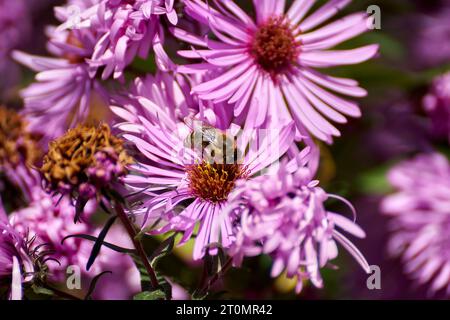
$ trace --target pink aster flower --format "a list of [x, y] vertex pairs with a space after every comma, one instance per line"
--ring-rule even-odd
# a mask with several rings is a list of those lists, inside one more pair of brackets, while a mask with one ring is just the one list
[[234, 105], [234, 116], [244, 115], [247, 127], [279, 127], [293, 119], [299, 132], [304, 135], [306, 130], [321, 140], [331, 142], [333, 136], [339, 136], [339, 132], [329, 120], [339, 123], [346, 123], [346, 116], [360, 117], [360, 111], [357, 104], [339, 96], [361, 97], [366, 95], [366, 91], [358, 86], [355, 80], [334, 77], [322, 74], [314, 69], [361, 63], [377, 55], [378, 45], [372, 45], [350, 50], [328, 50], [335, 46], [368, 30], [370, 21], [365, 13], [353, 14], [323, 26], [326, 21], [348, 4], [351, 0], [331, 0], [311, 14], [308, 13], [316, 1], [310, 0], [296, 0], [285, 12], [285, 1], [271, 0], [254, 0], [256, 20], [247, 15], [240, 7], [230, 0], [219, 0], [206, 3], [199, 0], [185, 0], [186, 14], [203, 25], [209, 26], [214, 39], [207, 36], [193, 34], [178, 28], [172, 28], [173, 34], [180, 39], [192, 44], [195, 48], [178, 51], [181, 56], [191, 59], [203, 59], [203, 62], [178, 67], [179, 72], [191, 74], [203, 73], [207, 70], [222, 70], [217, 76], [194, 87], [193, 92], [199, 95], [201, 99], [215, 102], [226, 101]]
[[[37, 73], [35, 82], [20, 92], [26, 106], [24, 112], [29, 120], [31, 128], [36, 132], [42, 132], [49, 141], [62, 134], [68, 129], [87, 119], [95, 105], [105, 105], [109, 97], [99, 81], [89, 75], [90, 68], [85, 60], [91, 56], [94, 48], [97, 35], [86, 29], [58, 30], [50, 26], [47, 31], [49, 38], [48, 51], [56, 57], [43, 57], [30, 55], [19, 51], [13, 52], [13, 58]], [[71, 11], [68, 6], [55, 9], [57, 18], [61, 21], [70, 20]]]
[[[143, 117], [152, 122], [158, 120], [158, 116], [160, 116], [155, 108], [149, 106], [149, 101], [156, 106], [167, 107], [166, 110], [170, 117], [179, 121], [184, 121], [185, 118], [198, 113], [206, 118], [220, 129], [225, 130], [230, 126], [233, 115], [230, 106], [225, 103], [212, 104], [199, 100], [197, 96], [191, 94], [191, 87], [202, 79], [198, 77], [186, 77], [158, 71], [155, 75], [147, 75], [142, 78], [136, 78], [133, 82], [130, 87], [120, 94], [113, 97], [114, 104], [111, 108], [114, 113], [130, 122], [139, 121], [137, 117]], [[212, 76], [209, 73], [205, 76]], [[142, 99], [144, 103], [139, 102]]]
[[16, 1], [0, 0], [0, 27], [2, 31], [0, 35], [0, 48], [1, 66], [3, 66], [4, 61], [7, 57], [9, 51], [19, 45], [24, 36], [24, 32], [29, 31], [29, 14], [26, 8], [25, 1], [21, 0]]
[[[63, 239], [70, 235], [83, 233], [84, 234], [91, 234], [95, 229], [87, 223], [82, 223], [74, 224], [73, 217], [75, 214], [75, 210], [68, 197], [60, 198], [49, 195], [39, 187], [33, 188], [33, 199], [29, 206], [11, 213], [10, 218], [11, 225], [18, 231], [22, 233], [27, 233], [32, 237], [36, 237], [34, 245], [41, 245], [46, 244], [45, 249], [53, 252], [51, 257], [57, 260], [59, 264], [51, 261], [47, 264], [50, 272], [50, 276], [53, 281], [64, 281], [66, 277], [66, 270], [69, 265], [85, 266], [81, 263], [87, 260], [90, 254], [90, 246], [82, 240], [73, 238], [68, 239], [62, 243]], [[87, 205], [84, 212], [88, 214], [91, 206]]]
[[[147, 75], [142, 78], [136, 78], [129, 87], [120, 94], [113, 97], [114, 104], [122, 107], [111, 106], [112, 111], [122, 117], [129, 117], [133, 115], [136, 121], [139, 115], [146, 118], [150, 121], [155, 121], [157, 117], [157, 113], [153, 109], [144, 107], [139, 101], [142, 97], [158, 106], [167, 106], [167, 111], [173, 119], [177, 119], [181, 121], [186, 117], [199, 111], [199, 104], [195, 97], [190, 94], [190, 84], [185, 77], [178, 76], [174, 76], [168, 73], [161, 72], [157, 72], [156, 75]], [[120, 113], [125, 109], [127, 116]]]
[[[72, 235], [85, 234], [96, 236], [102, 231], [89, 222], [89, 218], [95, 209], [95, 205], [92, 201], [86, 206], [84, 212], [86, 219], [80, 223], [74, 224], [73, 219], [75, 209], [68, 197], [61, 198], [51, 196], [38, 187], [34, 187], [34, 200], [26, 207], [10, 214], [10, 223], [16, 231], [22, 233], [26, 232], [31, 237], [35, 238], [33, 247], [42, 246], [43, 250], [51, 252], [49, 257], [57, 261], [47, 261], [49, 279], [54, 282], [64, 282], [67, 276], [66, 271], [69, 266], [78, 266], [82, 272], [84, 282], [83, 285], [87, 288], [90, 279], [103, 271], [110, 271], [111, 274], [106, 275], [100, 280], [98, 289], [93, 296], [98, 299], [128, 299], [139, 291], [139, 273], [130, 257], [107, 248], [102, 248], [92, 268], [88, 272], [85, 268], [91, 254], [93, 243], [76, 237], [65, 238]], [[132, 247], [126, 233], [118, 226], [113, 226], [105, 240], [110, 243], [124, 247]], [[125, 274], [127, 279], [122, 279]], [[119, 278], [123, 280], [119, 282]]]
[[[134, 1], [118, 0], [104, 0], [99, 3], [80, 12], [80, 25], [82, 29], [87, 28], [92, 30], [96, 30], [99, 36], [95, 44], [95, 48], [89, 61], [94, 73], [98, 68], [103, 67], [102, 75], [102, 79], [106, 79], [113, 74], [114, 78], [118, 78], [122, 76], [125, 67], [131, 63], [137, 56], [146, 60], [153, 45], [160, 46], [160, 40], [163, 36], [161, 29], [159, 17], [162, 15], [166, 15], [171, 24], [177, 24], [178, 19], [177, 14], [174, 8], [174, 0], [138, 0]], [[60, 28], [70, 27], [72, 22], [68, 21]]]
[[0, 198], [0, 286], [7, 285], [10, 289], [10, 299], [15, 300], [20, 300], [22, 297], [22, 283], [30, 281], [33, 277], [34, 269], [32, 260], [30, 257], [27, 239], [10, 225], [8, 221]]
[[433, 85], [429, 93], [423, 98], [423, 106], [428, 115], [431, 120], [432, 127], [431, 129], [433, 134], [438, 138], [442, 138], [450, 140], [450, 73], [447, 73], [438, 77], [433, 81]]
[[6, 96], [8, 89], [17, 84], [20, 79], [20, 73], [16, 64], [12, 63], [9, 57], [11, 51], [19, 47], [23, 47], [23, 44], [27, 42], [31, 25], [31, 19], [29, 10], [27, 10], [27, 3], [23, 0], [12, 1], [6, 0], [0, 0], [0, 72], [9, 76], [0, 78], [0, 97]]
[[449, 250], [450, 242], [449, 236], [450, 224], [450, 163], [443, 155], [436, 153], [431, 154], [422, 154], [413, 159], [402, 162], [393, 168], [388, 175], [389, 182], [397, 191], [393, 194], [386, 197], [382, 203], [381, 208], [383, 213], [391, 216], [390, 227], [392, 233], [388, 244], [388, 252], [393, 256], [401, 257], [404, 267], [404, 271], [418, 284], [429, 284], [430, 293], [436, 293], [440, 290], [445, 290], [447, 295], [450, 295], [450, 254]]
[[[251, 179], [275, 162], [286, 152], [293, 142], [294, 131], [291, 123], [280, 130], [267, 131], [265, 136], [256, 137], [256, 131], [242, 132], [234, 145], [232, 137], [238, 137], [239, 127], [232, 125], [227, 132], [215, 128], [215, 123], [207, 124], [203, 122], [193, 121], [194, 125], [178, 121], [172, 117], [175, 105], [158, 106], [149, 99], [141, 97], [139, 101], [148, 114], [153, 116], [143, 116], [130, 106], [114, 107], [114, 112], [126, 121], [118, 126], [125, 131], [123, 138], [133, 142], [143, 156], [139, 163], [131, 166], [132, 173], [124, 179], [127, 185], [141, 194], [143, 205], [132, 210], [146, 228], [158, 224], [153, 233], [163, 233], [169, 231], [180, 231], [185, 233], [179, 245], [189, 240], [193, 234], [196, 224], [200, 225], [196, 239], [193, 255], [194, 259], [200, 259], [207, 253], [216, 255], [219, 245], [227, 249], [234, 239], [232, 232], [231, 217], [222, 214], [229, 194], [234, 187], [236, 181], [240, 179]], [[215, 144], [216, 139], [222, 139], [221, 143]], [[195, 143], [200, 138], [200, 144]]]
[[285, 270], [289, 278], [297, 278], [296, 293], [301, 291], [304, 280], [309, 280], [317, 287], [321, 288], [324, 284], [320, 274], [320, 269], [330, 264], [330, 260], [336, 259], [338, 252], [337, 243], [341, 244], [356, 260], [366, 272], [370, 272], [368, 264], [358, 249], [343, 235], [339, 229], [359, 238], [365, 238], [365, 232], [352, 221], [339, 214], [326, 210], [324, 204], [329, 197], [342, 198], [327, 194], [318, 184], [318, 180], [312, 180], [312, 170], [306, 166], [297, 167], [293, 161], [288, 164], [284, 163], [276, 174], [261, 176], [249, 181], [242, 180], [238, 182], [235, 189], [230, 196], [228, 210], [240, 219], [235, 224], [238, 228], [236, 240], [230, 250], [236, 264], [240, 264], [244, 256], [253, 256], [264, 254], [270, 255], [274, 261], [271, 273], [272, 277], [277, 277]]

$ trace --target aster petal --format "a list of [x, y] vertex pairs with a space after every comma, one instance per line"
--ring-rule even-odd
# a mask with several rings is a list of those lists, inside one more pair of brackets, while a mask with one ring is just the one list
[[330, 123], [317, 112], [308, 102], [305, 98], [301, 87], [297, 84], [299, 83], [298, 79], [294, 79], [294, 86], [291, 88], [296, 92], [296, 96], [299, 102], [299, 107], [300, 105], [303, 107], [302, 111], [311, 121], [313, 123], [321, 127], [323, 131], [327, 131], [327, 134], [335, 135], [336, 136], [340, 136], [340, 132]]
[[[198, 200], [194, 200], [194, 202], [192, 203], [184, 210], [183, 215], [190, 217], [194, 216], [195, 212], [198, 212], [202, 210], [202, 206]], [[188, 227], [185, 231], [183, 235], [183, 236], [178, 244], [180, 246], [186, 243], [191, 237], [195, 228], [195, 224], [193, 222], [192, 226]]]
[[336, 14], [351, 2], [351, 0], [331, 0], [325, 4], [320, 8], [299, 24], [299, 29], [300, 27], [301, 32], [305, 32], [314, 28]]
[[370, 272], [370, 268], [367, 262], [367, 261], [362, 254], [347, 238], [337, 231], [333, 229], [333, 237], [350, 253], [361, 266], [368, 275]]
[[292, 4], [287, 13], [287, 16], [293, 25], [297, 25], [305, 16], [316, 1], [317, 0], [295, 0]]
[[357, 104], [351, 101], [349, 101], [332, 94], [304, 78], [302, 80], [302, 85], [305, 87], [318, 98], [332, 107], [338, 111], [352, 117], [357, 117], [361, 116], [361, 112]]
[[289, 148], [293, 141], [294, 135], [294, 123], [289, 123], [291, 124], [284, 126], [275, 136], [275, 132], [269, 131], [268, 135], [264, 138], [260, 145], [255, 148], [255, 146], [251, 147], [244, 162], [252, 174], [255, 174], [267, 167], [282, 156]]
[[433, 291], [437, 291], [445, 287], [450, 281], [450, 263], [446, 263], [437, 276], [433, 282], [431, 287]]
[[331, 142], [331, 137], [325, 132], [324, 132], [313, 123], [310, 120], [304, 113], [301, 106], [296, 98], [297, 98], [292, 90], [293, 84], [288, 84], [283, 88], [283, 92], [294, 114], [294, 119], [296, 122], [297, 126], [300, 124], [304, 125], [308, 130], [310, 132], [315, 136], [324, 141]]
[[18, 62], [37, 72], [40, 72], [48, 69], [61, 68], [68, 67], [69, 65], [68, 61], [64, 59], [50, 58], [46, 58], [27, 54], [20, 51], [12, 51], [12, 57]]
[[167, 126], [167, 128], [174, 131], [176, 126], [174, 120], [167, 113], [167, 112], [157, 105], [152, 101], [151, 100], [144, 97], [139, 97], [137, 98], [140, 104], [152, 115], [159, 120], [162, 125]]
[[442, 269], [442, 267], [443, 261], [441, 257], [433, 257], [427, 261], [422, 269], [421, 269], [419, 278], [419, 282], [423, 284], [429, 281], [437, 271]]
[[408, 248], [404, 254], [404, 258], [406, 259], [410, 259], [416, 255], [429, 244], [430, 240], [435, 237], [436, 234], [434, 229], [428, 229], [417, 237], [416, 237], [412, 243]]
[[211, 232], [211, 228], [213, 223], [214, 213], [214, 206], [209, 205], [205, 205], [202, 212], [203, 219], [200, 223], [199, 232], [196, 239], [194, 247], [193, 256], [193, 260], [197, 260], [201, 259], [204, 255], [206, 251], [207, 245], [208, 247]]
[[215, 245], [209, 249], [209, 253], [212, 255], [216, 255], [218, 253], [218, 249], [217, 245], [220, 245], [219, 241], [220, 241], [221, 222], [220, 209], [220, 205], [215, 205], [214, 207], [214, 211], [212, 215], [211, 230], [210, 237], [208, 242], [211, 246], [211, 244]]
[[[124, 107], [114, 106], [110, 106], [111, 111], [119, 117], [131, 123], [137, 120], [137, 117], [135, 113], [134, 113], [130, 110], [128, 110]], [[134, 110], [135, 112], [137, 111], [135, 110]]]
[[366, 61], [372, 58], [377, 54], [378, 50], [378, 45], [368, 45], [360, 48], [348, 50], [337, 50], [319, 51], [315, 51], [305, 52], [299, 56], [299, 63], [303, 65], [311, 67], [324, 68], [332, 67], [336, 66], [356, 64]]
[[256, 128], [260, 126], [263, 122], [266, 116], [268, 100], [263, 96], [263, 83], [265, 82], [264, 77], [259, 77], [255, 85], [255, 90], [249, 103], [249, 106], [247, 110], [247, 115], [246, 128]]
[[205, 25], [209, 25], [209, 17], [214, 14], [216, 15], [220, 15], [220, 13], [216, 10], [208, 5], [197, 0], [189, 0], [184, 2], [186, 7], [185, 8], [186, 13], [193, 18], [198, 21]]
[[169, 163], [174, 163], [181, 166], [183, 165], [182, 162], [172, 155], [168, 153], [164, 150], [162, 150], [154, 146], [142, 139], [133, 135], [126, 134], [122, 137], [134, 143], [139, 150], [150, 159], [158, 163], [165, 160]]
[[329, 240], [328, 243], [327, 248], [328, 256], [328, 260], [330, 260], [335, 259], [338, 255], [338, 249], [335, 241], [333, 240]]
[[16, 256], [13, 256], [12, 280], [11, 289], [11, 300], [21, 300], [22, 298], [22, 276], [20, 271], [20, 267], [18, 259]]
[[[341, 83], [338, 79], [325, 75], [321, 74], [310, 69], [306, 69], [301, 71], [302, 75], [306, 76], [310, 80], [322, 86], [342, 94], [355, 97], [363, 97], [367, 95], [367, 91], [357, 86], [353, 85], [346, 85]], [[352, 80], [350, 79], [341, 79], [339, 80]]]
[[239, 6], [235, 4], [233, 0], [225, 0], [223, 1], [222, 1], [226, 8], [227, 8], [238, 18], [246, 25], [250, 25], [252, 28], [256, 28], [256, 27], [253, 21], [247, 14], [244, 10], [242, 10]]
[[[232, 97], [227, 101], [230, 103], [236, 103], [234, 111], [234, 116], [239, 116], [244, 110], [248, 102], [254, 91], [254, 88], [258, 80], [262, 76], [258, 73], [252, 73], [250, 80], [245, 82], [241, 82], [242, 84]], [[242, 81], [244, 79], [240, 78], [238, 79]]]
[[36, 75], [36, 80], [41, 81], [48, 81], [61, 80], [73, 78], [76, 73], [76, 69], [54, 69], [52, 70], [46, 70], [41, 72]]
[[276, 258], [272, 266], [271, 273], [271, 277], [273, 277], [274, 278], [279, 276], [283, 271], [285, 267], [283, 259], [280, 258]]
[[231, 69], [220, 76], [196, 86], [192, 89], [194, 93], [195, 92], [200, 94], [200, 96], [215, 89], [219, 88], [222, 84], [232, 80], [241, 75], [250, 67], [251, 63], [252, 62], [248, 61], [244, 63]]
[[[344, 33], [350, 29], [354, 29], [356, 27], [357, 30], [361, 30], [361, 32], [368, 30], [368, 17], [366, 13], [355, 13], [335, 21], [315, 30], [308, 33], [303, 33], [299, 35], [298, 40], [307, 45], [319, 42], [324, 41], [330, 40], [339, 35]], [[360, 33], [356, 33], [354, 36], [358, 35]]]
[[168, 19], [171, 24], [176, 25], [178, 22], [178, 16], [176, 11], [174, 10], [168, 10], [166, 15]]
[[324, 115], [330, 119], [336, 122], [341, 123], [345, 123], [348, 121], [347, 120], [344, 116], [337, 112], [321, 100], [320, 100], [313, 94], [307, 89], [304, 87], [300, 79], [300, 81], [296, 84], [298, 88], [305, 96], [310, 103], [319, 111]]
[[283, 96], [282, 91], [277, 88], [273, 82], [269, 82], [269, 98], [270, 96], [269, 110], [267, 114], [268, 118], [266, 119], [268, 124], [273, 122], [273, 127], [281, 127], [288, 123], [292, 121], [292, 118], [289, 112], [289, 109]]
[[229, 98], [230, 104], [236, 93], [242, 86], [246, 84], [249, 79], [253, 76], [257, 66], [252, 66], [247, 70], [240, 76], [230, 81], [220, 89], [213, 91], [207, 94], [202, 95], [202, 99], [209, 100], [214, 100], [215, 102], [219, 102], [224, 101]]
[[210, 70], [215, 69], [210, 64], [206, 63], [197, 63], [199, 64], [182, 65], [177, 67], [177, 72], [185, 74], [195, 74], [204, 72]]
[[355, 236], [359, 238], [365, 238], [366, 234], [365, 233], [360, 227], [350, 220], [345, 217], [341, 215], [330, 212], [327, 213], [331, 221], [332, 221], [339, 227]]
[[170, 30], [170, 32], [177, 38], [186, 42], [196, 45], [204, 47], [207, 47], [207, 44], [204, 38], [199, 37], [182, 29], [176, 27], [172, 27], [168, 29]]
[[289, 256], [288, 263], [286, 267], [287, 275], [288, 277], [292, 277], [297, 274], [299, 266], [300, 258], [300, 248], [295, 248], [291, 253]]
[[285, 6], [285, 0], [253, 0], [253, 2], [256, 12], [258, 25], [266, 22], [269, 17], [274, 16], [279, 16], [283, 14]]

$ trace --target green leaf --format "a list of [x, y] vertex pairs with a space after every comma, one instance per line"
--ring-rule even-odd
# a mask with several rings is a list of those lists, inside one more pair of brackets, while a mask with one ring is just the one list
[[75, 207], [76, 210], [74, 218], [74, 222], [75, 224], [80, 221], [81, 214], [82, 214], [85, 207], [88, 201], [88, 199], [86, 198], [79, 197], [79, 199], [77, 199]]
[[167, 300], [171, 300], [172, 298], [172, 286], [163, 275], [162, 275], [157, 272], [156, 273], [157, 277], [159, 285], [160, 285], [160, 289], [165, 293], [165, 297]]
[[54, 292], [52, 290], [42, 287], [36, 285], [32, 285], [31, 287], [34, 293], [40, 295], [47, 295], [49, 296], [54, 294]]
[[174, 247], [176, 234], [173, 234], [162, 242], [161, 243], [158, 247], [151, 255], [149, 259], [151, 262], [152, 267], [155, 267], [158, 261], [162, 258], [166, 256], [171, 253]]
[[150, 53], [147, 59], [143, 59], [138, 57], [134, 59], [131, 65], [131, 68], [138, 73], [142, 73], [145, 74], [149, 73], [154, 74], [156, 70], [155, 59], [154, 54]]
[[117, 202], [123, 205], [128, 206], [125, 198], [122, 194], [115, 190], [111, 188], [106, 188], [108, 189], [104, 189], [104, 195], [109, 199]]
[[[117, 252], [130, 254], [131, 253], [135, 253], [136, 251], [135, 249], [125, 248], [121, 247], [105, 241], [103, 241], [103, 245], [108, 248]], [[61, 243], [63, 244], [65, 240], [69, 239], [70, 238], [78, 238], [90, 241], [95, 242], [99, 239], [98, 238], [94, 236], [86, 234], [78, 234], [74, 235], [70, 235], [63, 238], [63, 239]]]
[[86, 267], [86, 268], [88, 272], [94, 262], [99, 253], [109, 230], [114, 223], [117, 216], [113, 216], [109, 218], [104, 227], [101, 231], [93, 247]]
[[90, 300], [93, 293], [96, 287], [98, 281], [103, 275], [108, 274], [112, 274], [112, 272], [110, 271], [105, 271], [97, 275], [93, 278], [91, 282], [87, 293], [85, 297], [85, 300]]
[[146, 291], [151, 291], [152, 287], [150, 280], [150, 278], [145, 267], [142, 262], [140, 256], [134, 254], [129, 255], [131, 256], [138, 270], [140, 275], [141, 289], [141, 290]]
[[368, 194], [378, 194], [382, 195], [388, 193], [392, 188], [389, 183], [386, 177], [388, 171], [391, 165], [384, 165], [373, 169], [360, 175], [360, 176], [357, 180], [357, 184], [360, 192]]
[[208, 297], [209, 293], [210, 292], [202, 292], [202, 290], [198, 289], [196, 289], [191, 295], [192, 300], [204, 300]]
[[145, 291], [138, 294], [133, 297], [133, 300], [164, 300], [166, 297], [166, 295], [164, 291], [160, 290], [157, 290], [153, 291]]

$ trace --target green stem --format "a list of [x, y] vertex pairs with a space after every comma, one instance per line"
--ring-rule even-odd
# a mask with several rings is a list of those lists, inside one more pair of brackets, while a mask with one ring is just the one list
[[119, 218], [124, 226], [129, 236], [132, 241], [137, 252], [149, 276], [151, 285], [153, 289], [159, 288], [159, 285], [156, 274], [149, 261], [146, 254], [141, 242], [138, 240], [137, 235], [138, 233], [133, 225], [128, 218], [122, 207], [120, 203], [115, 202], [115, 209]]

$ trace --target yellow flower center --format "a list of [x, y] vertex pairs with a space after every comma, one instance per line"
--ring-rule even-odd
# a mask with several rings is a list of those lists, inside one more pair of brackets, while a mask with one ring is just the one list
[[249, 173], [244, 165], [240, 164], [219, 164], [203, 161], [202, 163], [190, 165], [186, 167], [186, 170], [188, 177], [189, 188], [194, 195], [204, 200], [210, 201], [215, 203], [226, 200], [229, 194], [233, 189], [237, 180], [243, 178], [243, 179], [247, 178]]

